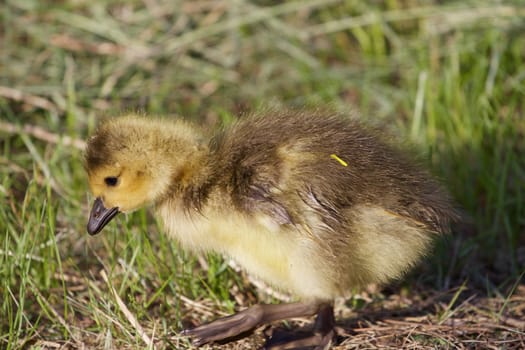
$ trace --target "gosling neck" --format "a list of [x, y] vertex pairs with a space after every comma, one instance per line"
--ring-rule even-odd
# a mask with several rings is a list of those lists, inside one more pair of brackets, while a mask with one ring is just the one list
[[159, 206], [170, 204], [182, 205], [187, 211], [192, 210], [200, 211], [207, 200], [214, 182], [212, 159], [208, 145], [195, 143], [189, 151], [182, 155], [177, 155], [184, 157], [181, 163], [175, 167], [171, 179], [171, 183], [166, 194], [158, 203]]

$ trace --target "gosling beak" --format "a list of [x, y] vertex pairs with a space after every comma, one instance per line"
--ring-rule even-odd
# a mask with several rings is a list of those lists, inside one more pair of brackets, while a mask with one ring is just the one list
[[110, 222], [112, 218], [116, 216], [119, 212], [119, 207], [114, 207], [109, 209], [104, 207], [103, 201], [99, 197], [95, 199], [94, 204], [92, 208], [87, 226], [87, 230], [90, 235], [94, 235], [100, 232], [104, 228], [106, 224]]

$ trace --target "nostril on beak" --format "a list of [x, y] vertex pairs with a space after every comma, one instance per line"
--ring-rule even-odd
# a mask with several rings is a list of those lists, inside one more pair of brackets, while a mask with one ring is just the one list
[[98, 233], [114, 216], [118, 214], [118, 207], [109, 208], [105, 208], [103, 203], [100, 198], [96, 198], [91, 211], [90, 217], [88, 221], [87, 231], [92, 235]]

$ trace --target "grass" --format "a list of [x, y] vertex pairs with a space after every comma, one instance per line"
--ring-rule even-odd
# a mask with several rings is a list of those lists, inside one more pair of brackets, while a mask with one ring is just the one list
[[[117, 219], [98, 237], [89, 237], [84, 230], [90, 203], [82, 162], [82, 146], [101, 117], [131, 111], [172, 117], [183, 116], [210, 127], [232, 121], [237, 114], [268, 104], [312, 108], [320, 105], [361, 116], [414, 145], [438, 176], [444, 181], [471, 220], [437, 248], [434, 254], [404, 281], [382, 290], [370, 289], [338, 303], [339, 349], [370, 348], [495, 348], [516, 349], [525, 347], [525, 284], [525, 123], [524, 114], [525, 70], [525, 7], [518, 1], [318, 1], [180, 1], [42, 1], [23, 0], [0, 4], [0, 321], [0, 349], [88, 348], [121, 349], [191, 348], [179, 330], [254, 303], [286, 298], [264, 288], [256, 288], [252, 280], [218, 256], [192, 256], [167, 239], [148, 210]], [[230, 344], [227, 348], [244, 348], [262, 344], [261, 332], [245, 340]]]

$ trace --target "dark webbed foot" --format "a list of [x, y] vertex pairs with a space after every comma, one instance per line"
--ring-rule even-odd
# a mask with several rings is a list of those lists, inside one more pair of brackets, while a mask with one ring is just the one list
[[269, 339], [265, 348], [277, 350], [282, 349], [291, 349], [305, 347], [314, 347], [319, 350], [328, 348], [334, 335], [334, 322], [333, 309], [330, 303], [309, 302], [311, 303], [298, 303], [275, 305], [256, 305], [230, 316], [216, 320], [212, 322], [183, 332], [183, 334], [192, 337], [194, 346], [200, 346], [212, 342], [223, 341], [253, 330], [262, 325], [271, 322], [296, 317], [310, 316], [317, 313], [317, 317], [315, 323], [313, 333], [305, 337], [290, 339]]
[[267, 350], [274, 350], [297, 349], [311, 348], [315, 350], [325, 350], [329, 348], [335, 335], [335, 321], [333, 311], [333, 307], [329, 304], [322, 304], [319, 308], [313, 330], [309, 332], [293, 333], [288, 332], [279, 334], [275, 333], [270, 336], [267, 340], [264, 349]]
[[252, 330], [260, 324], [263, 314], [262, 305], [256, 305], [232, 315], [218, 319], [209, 323], [190, 329], [183, 331], [183, 335], [189, 336], [193, 338], [192, 345], [199, 346], [212, 342], [232, 338], [241, 334]]

